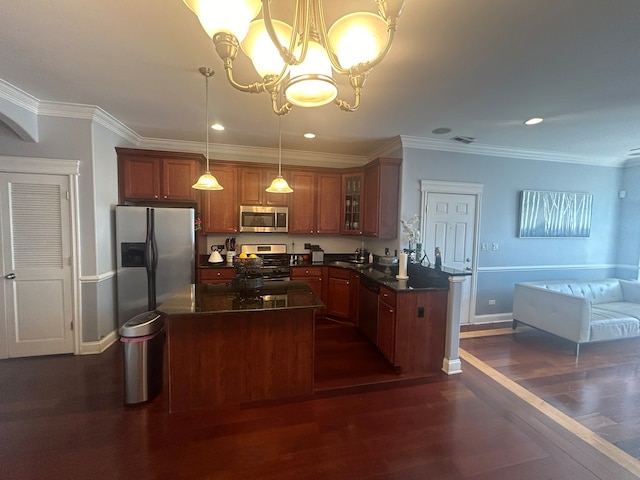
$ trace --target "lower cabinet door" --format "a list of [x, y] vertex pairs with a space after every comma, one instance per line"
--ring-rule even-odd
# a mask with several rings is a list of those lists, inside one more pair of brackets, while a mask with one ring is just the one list
[[338, 278], [329, 277], [327, 291], [327, 307], [326, 314], [333, 317], [348, 320], [350, 319], [351, 301], [351, 289], [350, 280]]

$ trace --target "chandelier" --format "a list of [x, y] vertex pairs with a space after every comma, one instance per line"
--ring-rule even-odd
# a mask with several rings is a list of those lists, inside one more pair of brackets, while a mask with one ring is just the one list
[[[318, 107], [332, 102], [344, 111], [354, 111], [359, 107], [361, 92], [370, 71], [383, 60], [389, 51], [397, 28], [397, 21], [404, 6], [404, 0], [377, 0], [378, 14], [366, 12], [354, 12], [340, 18], [327, 30], [322, 0], [295, 0], [295, 17], [291, 26], [271, 16], [271, 0], [183, 0], [197, 16], [204, 30], [213, 41], [218, 55], [222, 58], [228, 80], [234, 88], [247, 93], [270, 93], [273, 111], [279, 115], [288, 114], [293, 105], [304, 107]], [[251, 60], [262, 81], [245, 85], [239, 83], [234, 79], [233, 64], [241, 48]], [[353, 91], [352, 104], [339, 98], [337, 84], [331, 72], [347, 76]], [[256, 19], [261, 10], [262, 16]]]

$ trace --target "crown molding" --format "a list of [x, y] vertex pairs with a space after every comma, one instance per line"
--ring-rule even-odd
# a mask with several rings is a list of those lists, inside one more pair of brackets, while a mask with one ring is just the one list
[[142, 137], [111, 115], [99, 107], [90, 105], [64, 103], [45, 101], [41, 101], [38, 110], [38, 114], [44, 116], [88, 120], [104, 127], [124, 139], [137, 146], [141, 142]]
[[[367, 163], [367, 158], [360, 156], [282, 149], [282, 165], [299, 165], [338, 168], [358, 167]], [[272, 161], [277, 164], [278, 148], [244, 146], [214, 143], [209, 143], [210, 158], [224, 161], [235, 161], [251, 163], [263, 163]], [[205, 147], [204, 142], [183, 141], [154, 138], [143, 138], [139, 146], [141, 149], [164, 150], [203, 154]]]
[[31, 95], [18, 88], [6, 81], [0, 78], [0, 97], [15, 105], [35, 114], [38, 113], [39, 100]]
[[401, 136], [402, 144], [403, 148], [408, 148], [463, 153], [475, 155], [514, 158], [518, 158], [527, 160], [548, 161], [565, 163], [586, 164], [600, 166], [621, 167], [623, 163], [619, 158], [607, 157], [590, 157], [552, 152], [512, 148], [480, 144], [475, 143], [467, 145], [458, 144], [449, 140], [442, 140], [408, 136]]
[[[446, 140], [401, 135], [393, 138], [366, 156], [349, 155], [291, 150], [283, 150], [283, 164], [296, 165], [308, 165], [344, 168], [360, 166], [376, 158], [383, 157], [401, 157], [404, 148], [440, 151], [499, 157], [616, 167], [631, 167], [640, 165], [640, 159], [623, 160], [611, 157], [591, 157], [553, 152], [511, 148], [476, 143], [465, 145]], [[96, 106], [46, 101], [41, 101], [29, 94], [0, 78], [0, 98], [36, 115], [87, 120], [98, 124], [139, 148], [202, 153], [205, 149], [203, 143], [142, 137], [107, 112]], [[217, 159], [262, 163], [271, 158], [277, 159], [277, 149], [212, 143], [209, 150]]]
[[372, 161], [378, 158], [385, 157], [402, 158], [402, 150], [403, 146], [401, 136], [396, 136], [384, 144], [379, 148], [372, 151], [367, 157], [367, 161]]

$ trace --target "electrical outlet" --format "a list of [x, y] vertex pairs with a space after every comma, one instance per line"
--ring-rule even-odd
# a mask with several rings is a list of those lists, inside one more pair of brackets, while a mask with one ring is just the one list
[[496, 305], [496, 300], [492, 299], [488, 301], [488, 305], [493, 306], [491, 305]]
[[489, 244], [485, 242], [481, 243], [481, 250], [484, 251], [488, 251], [489, 249]]
[[493, 242], [492, 245], [492, 249], [493, 251], [497, 251], [499, 250], [499, 246], [498, 242]]

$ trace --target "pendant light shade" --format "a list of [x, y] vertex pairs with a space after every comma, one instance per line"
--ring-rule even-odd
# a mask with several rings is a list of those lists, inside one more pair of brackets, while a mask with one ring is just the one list
[[209, 136], [208, 97], [208, 83], [209, 77], [213, 76], [214, 72], [213, 70], [207, 67], [201, 67], [199, 70], [202, 75], [205, 76], [205, 102], [206, 122], [205, 126], [206, 136], [206, 170], [204, 174], [200, 176], [200, 177], [196, 183], [192, 185], [193, 189], [213, 191], [218, 190], [223, 190], [223, 188], [215, 177], [211, 174], [209, 166]]
[[223, 190], [223, 187], [219, 183], [217, 179], [208, 171], [201, 175], [196, 183], [197, 184], [192, 185], [192, 188], [202, 190]]
[[281, 154], [282, 150], [281, 145], [282, 142], [281, 137], [281, 116], [278, 116], [278, 132], [279, 136], [278, 157], [278, 174], [271, 183], [267, 189], [266, 187], [266, 192], [273, 193], [292, 193], [293, 189], [289, 186], [287, 182], [283, 177], [281, 171]]

